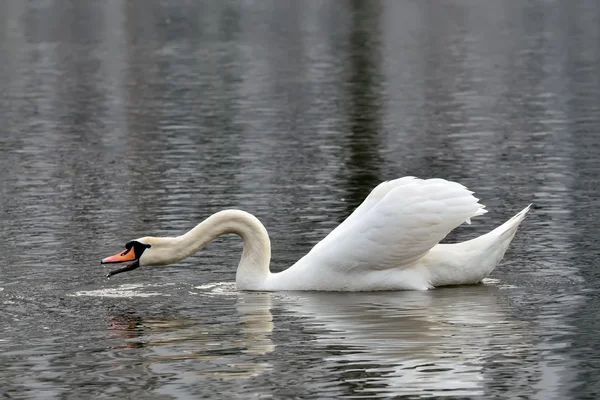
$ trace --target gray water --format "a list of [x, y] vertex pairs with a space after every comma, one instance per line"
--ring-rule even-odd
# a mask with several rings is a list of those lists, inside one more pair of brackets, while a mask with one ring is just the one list
[[[600, 8], [596, 1], [294, 1], [0, 0], [0, 397], [44, 399], [118, 398], [376, 398], [397, 397], [592, 399], [600, 395], [599, 189], [600, 101]], [[449, 235], [448, 241], [469, 239], [494, 228], [531, 202], [535, 204], [502, 262], [483, 285], [418, 292], [358, 293], [238, 293], [233, 283], [242, 245], [237, 237], [224, 237], [177, 266], [143, 268], [108, 279], [99, 260], [120, 250], [128, 240], [145, 235], [178, 235], [221, 208], [240, 208], [255, 214], [271, 233], [274, 272], [290, 266], [350, 213], [379, 181], [406, 175], [454, 179], [474, 190], [491, 212]]]

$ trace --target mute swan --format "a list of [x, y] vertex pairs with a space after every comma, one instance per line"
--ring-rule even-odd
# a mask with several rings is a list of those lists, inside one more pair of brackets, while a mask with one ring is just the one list
[[110, 272], [107, 277], [143, 266], [172, 264], [192, 255], [221, 235], [233, 233], [243, 238], [244, 245], [236, 276], [238, 290], [278, 291], [289, 290], [366, 291], [387, 290], [424, 290], [440, 286], [478, 283], [488, 276], [500, 261], [530, 207], [527, 207], [501, 226], [486, 234], [465, 242], [454, 244], [438, 244], [451, 230], [474, 217], [487, 212], [470, 191], [458, 183], [439, 179], [424, 180], [412, 177], [404, 177], [379, 184], [351, 215], [296, 263], [283, 272], [271, 273], [269, 267], [271, 254], [269, 237], [265, 228], [257, 218], [246, 212], [238, 210], [225, 210], [212, 215], [185, 234], [177, 237], [145, 237], [127, 242], [125, 251], [102, 260], [102, 264], [132, 261], [128, 266]]

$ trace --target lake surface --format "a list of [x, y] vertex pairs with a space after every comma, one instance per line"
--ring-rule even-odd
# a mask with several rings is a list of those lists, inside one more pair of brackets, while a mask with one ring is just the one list
[[[147, 0], [75, 1], [0, 1], [0, 398], [65, 399], [98, 398], [182, 399], [207, 398], [480, 398], [593, 399], [600, 396], [600, 197], [600, 9], [596, 1], [302, 1], [151, 1]], [[293, 263], [344, 219], [380, 181], [406, 175], [454, 179], [474, 190], [490, 212], [448, 236], [449, 241], [469, 239], [495, 228], [531, 202], [535, 204], [502, 262], [483, 285], [418, 292], [368, 293], [247, 293], [235, 291], [235, 271], [242, 247], [238, 237], [224, 237], [180, 265], [142, 268], [107, 279], [99, 260], [120, 250], [128, 240], [145, 235], [179, 235], [221, 208], [241, 208], [258, 216], [272, 236], [272, 270], [280, 271]]]

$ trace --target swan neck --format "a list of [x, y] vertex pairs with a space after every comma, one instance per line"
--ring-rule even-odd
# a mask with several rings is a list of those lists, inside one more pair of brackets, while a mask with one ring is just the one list
[[230, 234], [235, 234], [241, 237], [244, 243], [243, 251], [237, 271], [236, 278], [238, 289], [257, 289], [270, 275], [269, 266], [271, 253], [269, 236], [263, 224], [251, 214], [238, 210], [226, 210], [214, 214], [185, 234], [177, 238], [184, 258], [195, 253], [221, 235]]

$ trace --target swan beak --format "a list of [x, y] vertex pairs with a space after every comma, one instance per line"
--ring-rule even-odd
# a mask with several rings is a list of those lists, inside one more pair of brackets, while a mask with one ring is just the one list
[[119, 263], [128, 261], [132, 261], [136, 260], [136, 256], [135, 253], [134, 248], [131, 248], [115, 255], [105, 258], [101, 261], [101, 264], [115, 263]]

